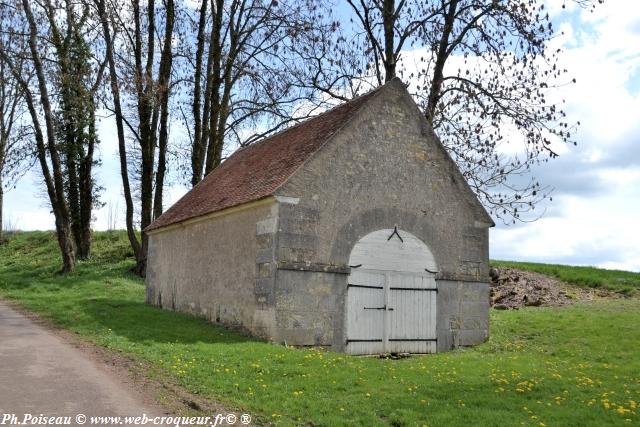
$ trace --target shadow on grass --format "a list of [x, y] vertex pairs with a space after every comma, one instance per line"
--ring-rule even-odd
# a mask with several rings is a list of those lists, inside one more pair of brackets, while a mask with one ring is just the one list
[[206, 343], [229, 343], [254, 342], [258, 340], [193, 316], [161, 309], [144, 303], [122, 299], [108, 298], [97, 298], [84, 301], [82, 311], [88, 316], [99, 326], [110, 329], [115, 334], [137, 343], [167, 343], [190, 344], [199, 342]]

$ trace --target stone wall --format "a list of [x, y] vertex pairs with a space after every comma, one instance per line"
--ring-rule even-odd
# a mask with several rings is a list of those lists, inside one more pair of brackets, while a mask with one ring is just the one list
[[437, 280], [438, 289], [437, 302], [437, 352], [446, 351], [454, 348], [478, 344], [486, 340], [489, 335], [489, 320], [488, 316], [489, 306], [489, 283]]
[[[276, 294], [301, 293], [296, 297], [297, 311], [280, 307], [280, 299], [276, 300], [278, 326], [288, 328], [289, 337], [304, 336], [304, 340], [291, 343], [332, 345], [334, 349], [340, 350], [344, 340], [344, 303], [348, 276], [339, 272], [328, 278], [326, 271], [346, 269], [351, 250], [358, 240], [372, 231], [396, 226], [413, 234], [425, 242], [434, 254], [439, 270], [437, 278], [443, 289], [438, 328], [445, 348], [455, 339], [455, 345], [468, 345], [486, 339], [488, 319], [488, 287], [481, 282], [488, 282], [488, 228], [493, 223], [476, 201], [450, 158], [421, 118], [419, 111], [399, 83], [388, 85], [380, 95], [368, 103], [337, 136], [318, 152], [277, 191], [278, 195], [297, 202], [280, 207], [276, 260], [278, 265], [298, 264], [306, 273], [277, 272]], [[332, 288], [331, 304], [315, 305], [316, 296]], [[456, 336], [451, 339], [452, 318], [463, 323]], [[449, 303], [466, 299], [470, 301], [455, 308]], [[316, 307], [306, 313], [303, 307]]]
[[207, 318], [211, 321], [241, 328], [257, 336], [270, 337], [275, 334], [275, 320], [273, 282], [275, 273], [273, 255], [277, 218], [277, 205], [273, 199], [228, 214], [206, 219], [183, 226], [169, 228], [150, 235], [146, 287], [146, 302], [163, 308], [190, 313]]
[[278, 269], [276, 279], [276, 320], [277, 330], [276, 341], [294, 345], [313, 346], [325, 346], [340, 345], [341, 334], [335, 332], [342, 330], [343, 313], [344, 303], [346, 296], [345, 275], [337, 273]]

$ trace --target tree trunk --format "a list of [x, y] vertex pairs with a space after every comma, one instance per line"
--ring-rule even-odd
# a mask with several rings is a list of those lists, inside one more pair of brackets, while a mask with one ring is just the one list
[[7, 139], [4, 134], [4, 129], [0, 129], [0, 243], [2, 243], [3, 239], [4, 224], [3, 219], [3, 200], [4, 194], [3, 184], [4, 163], [5, 165], [6, 148], [8, 143]]
[[225, 139], [225, 131], [229, 110], [229, 106], [231, 95], [231, 89], [232, 85], [231, 80], [231, 67], [229, 66], [225, 74], [225, 81], [224, 92], [220, 104], [218, 116], [218, 127], [216, 133], [215, 155], [212, 167], [214, 170], [221, 162]]
[[100, 18], [105, 42], [105, 52], [109, 68], [110, 86], [113, 99], [115, 119], [118, 138], [118, 142], [120, 166], [120, 173], [123, 185], [123, 190], [126, 208], [126, 226], [128, 238], [134, 254], [137, 263], [139, 263], [142, 257], [142, 252], [140, 243], [137, 237], [133, 221], [134, 209], [128, 172], [128, 161], [127, 156], [123, 114], [121, 102], [120, 91], [113, 49], [111, 33], [105, 4], [105, 0], [96, 0], [96, 4]]
[[216, 26], [211, 31], [208, 50], [206, 72], [206, 78], [204, 98], [202, 115], [201, 117], [202, 127], [199, 147], [197, 155], [199, 159], [199, 180], [203, 178], [204, 169], [209, 143], [212, 136], [209, 130], [210, 128], [210, 120], [212, 104], [212, 93], [214, 89], [213, 74], [214, 54], [214, 50], [212, 47], [216, 38]]
[[[50, 202], [54, 213], [57, 237], [61, 253], [63, 264], [61, 272], [65, 273], [73, 271], [75, 267], [75, 249], [71, 232], [68, 214], [68, 209], [65, 218], [58, 200], [58, 196], [56, 186], [56, 181], [61, 181], [61, 174], [59, 160], [51, 163], [54, 169], [54, 175], [58, 175], [57, 179], [52, 177], [47, 160], [47, 149], [45, 146], [44, 137], [39, 120], [39, 115], [36, 109], [33, 96], [27, 84], [24, 80], [19, 80], [25, 92], [25, 98], [32, 121], [37, 150], [38, 159], [40, 163]], [[67, 209], [66, 202], [63, 207]], [[20, 78], [17, 74], [15, 78]]]
[[76, 261], [75, 252], [75, 247], [71, 230], [68, 223], [66, 223], [62, 220], [60, 214], [56, 219], [56, 227], [59, 246], [61, 250], [63, 265], [61, 272], [64, 273], [72, 272], [75, 268]]
[[204, 55], [207, 8], [208, 0], [202, 0], [199, 18], [197, 41], [195, 70], [194, 81], [194, 87], [192, 109], [194, 121], [194, 127], [191, 158], [192, 172], [191, 184], [194, 186], [202, 179], [202, 172], [204, 161], [204, 148], [202, 142], [202, 125], [203, 121], [201, 115], [201, 90], [202, 68], [203, 59]]
[[4, 229], [3, 216], [3, 199], [4, 195], [3, 184], [2, 173], [3, 171], [1, 165], [2, 167], [2, 159], [0, 156], [0, 243], [2, 243], [4, 238], [3, 233]]
[[395, 34], [395, 0], [384, 0], [382, 13], [383, 17], [383, 21], [385, 49], [384, 61], [385, 73], [385, 82], [388, 82], [396, 77], [395, 40], [394, 42]]
[[[135, 32], [136, 93], [138, 106], [139, 128], [141, 155], [140, 197], [141, 201], [140, 221], [142, 230], [151, 224], [153, 211], [155, 156], [157, 113], [154, 108], [153, 86], [153, 64], [155, 40], [155, 1], [149, 0], [147, 7], [148, 22], [147, 27], [147, 49], [146, 66], [142, 69], [143, 57], [142, 49], [143, 43], [143, 26], [138, 2], [133, 3], [137, 6], [134, 10]], [[146, 257], [148, 250], [148, 238], [143, 231], [141, 238], [141, 254], [133, 271], [137, 274], [144, 277], [146, 269]]]
[[220, 91], [222, 84], [222, 56], [223, 50], [221, 34], [222, 30], [222, 23], [224, 8], [224, 0], [217, 0], [214, 23], [214, 27], [212, 30], [212, 42], [209, 48], [212, 49], [212, 60], [213, 58], [211, 81], [212, 87], [210, 92], [211, 98], [211, 113], [209, 119], [209, 133], [210, 133], [207, 150], [205, 168], [205, 175], [211, 172], [217, 166], [216, 155], [221, 136], [218, 131], [219, 129], [219, 120], [221, 116], [221, 102]]
[[95, 119], [95, 110], [93, 107], [90, 113], [89, 132], [87, 143], [87, 152], [83, 157], [80, 165], [79, 176], [80, 202], [79, 223], [79, 234], [77, 253], [81, 259], [88, 259], [91, 255], [91, 219], [94, 202], [94, 182], [92, 176], [92, 170], [94, 159], [94, 153], [96, 140]]
[[158, 81], [158, 90], [159, 92], [158, 101], [160, 108], [160, 130], [158, 142], [158, 162], [155, 185], [154, 212], [153, 219], [159, 218], [163, 211], [163, 199], [164, 181], [166, 169], [166, 152], [168, 144], [168, 125], [169, 111], [170, 81], [173, 55], [172, 52], [172, 38], [174, 25], [175, 11], [173, 0], [168, 0], [166, 4], [166, 18], [165, 31], [163, 43], [164, 43], [160, 61]]
[[444, 77], [443, 73], [444, 67], [449, 55], [449, 42], [456, 16], [458, 0], [451, 0], [445, 16], [443, 31], [440, 39], [434, 68], [434, 72], [429, 93], [425, 112], [425, 116], [429, 124], [433, 126], [433, 122], [438, 102], [440, 98], [440, 94]]
[[[55, 218], [57, 235], [63, 262], [62, 272], [66, 273], [75, 270], [75, 247], [71, 234], [69, 209], [65, 198], [63, 172], [59, 154], [56, 146], [54, 121], [43, 64], [38, 50], [37, 35], [37, 26], [28, 0], [21, 0], [29, 26], [29, 47], [38, 83], [40, 101], [42, 105], [47, 137], [47, 148], [54, 178], [48, 182], [48, 192]], [[47, 157], [44, 150], [44, 137], [41, 131], [38, 118], [39, 116], [32, 99], [28, 102], [33, 124], [36, 135], [36, 139], [39, 146], [39, 156], [43, 173], [48, 172]], [[26, 91], [28, 87], [25, 82], [23, 87]]]
[[[71, 224], [71, 228], [76, 248], [78, 251], [76, 255], [80, 259], [84, 259], [83, 254], [80, 253], [81, 238], [80, 199], [78, 177], [78, 173], [76, 163], [78, 156], [75, 135], [71, 129], [67, 129], [65, 138], [62, 149], [64, 150], [66, 158], [67, 186], [67, 196], [70, 214]], [[65, 127], [72, 120], [65, 115]]]

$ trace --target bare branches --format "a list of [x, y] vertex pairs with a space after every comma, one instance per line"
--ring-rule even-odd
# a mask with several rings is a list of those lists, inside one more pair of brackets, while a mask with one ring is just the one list
[[144, 232], [139, 240], [136, 231], [134, 196], [139, 197], [139, 227], [143, 229], [162, 213], [168, 157], [172, 106], [172, 93], [176, 87], [174, 62], [182, 53], [174, 35], [180, 30], [179, 19], [180, 9], [174, 0], [167, 0], [157, 3], [153, 0], [132, 0], [107, 4], [105, 0], [93, 0], [101, 23], [106, 56], [108, 62], [111, 98], [105, 100], [106, 108], [114, 113], [117, 128], [121, 175], [125, 195], [127, 232], [137, 263], [134, 271], [144, 276], [148, 246], [148, 239]]
[[268, 134], [291, 122], [299, 104], [304, 104], [320, 93], [310, 89], [308, 85], [316, 68], [308, 68], [299, 59], [307, 39], [317, 32], [315, 2], [250, 0], [241, 1], [203, 0], [196, 10], [186, 11], [189, 21], [197, 24], [190, 39], [195, 42], [195, 51], [187, 50], [185, 58], [177, 61], [176, 70], [195, 77], [183, 79], [188, 99], [178, 101], [190, 105], [190, 115], [183, 117], [192, 142], [190, 148], [190, 181], [193, 186], [222, 161], [225, 152], [255, 140], [257, 135]]
[[[35, 157], [29, 143], [28, 127], [23, 121], [23, 116], [27, 113], [24, 98], [24, 90], [4, 60], [0, 60], [0, 244], [3, 239], [2, 233], [4, 229], [3, 218], [4, 189], [13, 185], [32, 164], [31, 160]], [[0, 50], [4, 44], [5, 40], [1, 41]], [[22, 65], [18, 65], [18, 69], [22, 69]], [[28, 74], [25, 79], [29, 80]]]
[[[346, 0], [352, 12], [349, 28], [334, 27], [332, 31], [314, 36], [308, 48], [302, 50], [301, 57], [316, 68], [308, 87], [323, 94], [341, 99], [355, 87], [377, 86], [397, 75], [406, 81], [428, 120], [484, 205], [497, 217], [507, 222], [526, 219], [523, 213], [531, 210], [549, 194], [531, 175], [533, 167], [558, 156], [554, 144], [575, 144], [571, 136], [577, 124], [568, 124], [561, 106], [551, 101], [553, 90], [572, 81], [558, 65], [559, 51], [550, 51], [548, 44], [555, 33], [544, 3], [539, 0], [526, 2], [483, 0]], [[579, 0], [579, 5], [586, 8], [594, 7], [598, 0]], [[333, 18], [329, 15], [325, 20], [325, 29]]]

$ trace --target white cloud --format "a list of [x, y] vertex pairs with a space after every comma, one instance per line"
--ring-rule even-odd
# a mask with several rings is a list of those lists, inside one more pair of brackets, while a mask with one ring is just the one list
[[609, 193], [597, 197], [563, 196], [559, 202], [561, 215], [545, 217], [533, 223], [517, 227], [500, 227], [491, 231], [491, 258], [501, 259], [593, 265], [606, 268], [613, 266], [629, 270], [640, 271], [640, 230], [636, 224], [640, 210], [640, 172], [626, 172], [627, 177], [631, 177], [627, 185], [612, 185]]
[[545, 3], [545, 7], [547, 11], [552, 18], [556, 18], [560, 15], [565, 13], [574, 11], [578, 7], [576, 3], [572, 1], [560, 0], [547, 0]]
[[577, 134], [578, 146], [563, 155], [555, 168], [553, 162], [537, 171], [543, 181], [548, 176], [559, 189], [552, 208], [555, 213], [533, 223], [511, 228], [498, 228], [492, 231], [491, 242], [492, 256], [496, 258], [594, 265], [606, 268], [618, 268], [640, 271], [640, 228], [637, 224], [640, 216], [640, 91], [631, 89], [640, 87], [640, 55], [637, 49], [640, 44], [640, 26], [634, 3], [630, 1], [612, 1], [598, 7], [594, 13], [578, 9], [558, 16], [569, 20], [558, 26], [566, 33], [555, 41], [563, 48], [562, 63], [577, 80], [577, 84], [567, 86], [556, 93], [557, 99], [567, 99], [565, 107], [570, 119], [579, 120], [582, 124]]

